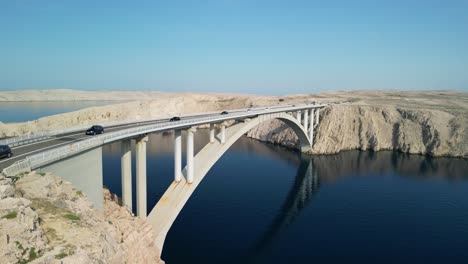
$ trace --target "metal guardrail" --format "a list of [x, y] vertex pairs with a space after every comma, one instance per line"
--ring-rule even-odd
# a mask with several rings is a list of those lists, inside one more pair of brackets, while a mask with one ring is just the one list
[[[34, 134], [13, 137], [0, 140], [0, 145], [7, 145], [11, 147], [15, 147], [39, 141], [53, 137], [59, 135], [77, 132], [83, 131], [90, 127], [90, 124], [82, 126], [78, 126], [66, 129], [58, 130], [48, 132], [32, 133]], [[116, 126], [129, 125], [137, 123], [142, 123], [155, 122], [165, 120], [170, 118], [173, 116], [164, 116], [157, 119], [148, 119], [127, 121], [117, 121], [105, 122], [101, 124], [105, 127], [112, 127]], [[210, 114], [216, 114], [220, 111], [209, 112], [200, 114], [196, 114], [183, 117], [193, 117]], [[242, 109], [234, 109], [230, 112], [242, 111]]]
[[21, 136], [8, 138], [0, 140], [0, 145], [9, 145], [10, 147], [14, 147], [23, 144], [27, 144], [38, 140], [42, 140], [48, 137], [49, 137], [49, 133], [45, 132], [41, 133], [39, 133], [28, 135]]
[[18, 174], [23, 172], [27, 172], [31, 170], [30, 162], [29, 161], [27, 157], [26, 159], [20, 160], [16, 162], [8, 167], [4, 169], [3, 169], [2, 173], [7, 176], [14, 176]]
[[[145, 125], [121, 130], [96, 136], [64, 146], [56, 148], [26, 157], [26, 159], [18, 161], [1, 171], [8, 176], [13, 176], [42, 166], [64, 158], [104, 144], [123, 139], [135, 137], [139, 135], [151, 133], [165, 130], [178, 129], [212, 123], [221, 123], [225, 121], [249, 117], [259, 115], [263, 115], [282, 112], [286, 112], [317, 108], [321, 108], [327, 105], [322, 104], [318, 105], [306, 105], [283, 107], [275, 107], [246, 111], [244, 110], [240, 113], [232, 113], [224, 115], [212, 116], [162, 123]], [[132, 123], [140, 123], [141, 121]], [[199, 115], [206, 115], [206, 113]]]

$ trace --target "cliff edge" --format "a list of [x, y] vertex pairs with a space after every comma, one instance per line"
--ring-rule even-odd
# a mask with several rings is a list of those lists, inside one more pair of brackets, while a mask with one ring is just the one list
[[[389, 92], [385, 94], [361, 91], [353, 93], [329, 94], [328, 97], [338, 97], [347, 103], [331, 105], [320, 111], [320, 124], [315, 129], [314, 143], [310, 154], [333, 154], [346, 150], [391, 150], [414, 154], [420, 154], [433, 156], [468, 157], [468, 100], [467, 93], [441, 92], [437, 93], [425, 92]], [[274, 120], [262, 124], [248, 132], [247, 136], [264, 141], [298, 149], [298, 139], [292, 130], [280, 121]]]

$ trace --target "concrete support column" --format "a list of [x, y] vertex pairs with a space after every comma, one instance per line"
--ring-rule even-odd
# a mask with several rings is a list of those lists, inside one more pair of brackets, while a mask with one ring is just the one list
[[123, 205], [127, 207], [132, 212], [132, 170], [131, 159], [131, 144], [130, 140], [122, 140], [121, 143], [121, 174], [122, 196], [122, 201]]
[[194, 178], [194, 136], [195, 128], [191, 128], [187, 130], [187, 148], [186, 152], [187, 158], [186, 156], [187, 164], [187, 181], [188, 183], [192, 183]]
[[181, 179], [181, 173], [182, 167], [181, 169], [182, 157], [182, 151], [181, 149], [182, 147], [181, 130], [175, 130], [174, 133], [174, 180], [178, 183]]
[[298, 121], [300, 125], [301, 123], [301, 111], [297, 111], [296, 118]]
[[317, 108], [316, 111], [316, 125], [320, 124], [319, 123], [319, 108]]
[[210, 143], [214, 143], [215, 139], [215, 128], [214, 124], [210, 124]]
[[148, 140], [148, 136], [145, 136], [138, 139], [136, 145], [136, 189], [137, 195], [136, 193], [137, 203], [137, 216], [141, 217], [146, 218], [147, 214], [147, 199], [146, 168], [146, 143]]
[[314, 132], [314, 109], [310, 109], [310, 124], [309, 137], [311, 141], [312, 145], [313, 144]]
[[222, 144], [226, 143], [225, 142], [225, 132], [226, 128], [225, 130], [226, 126], [225, 125], [221, 125], [221, 134], [220, 138], [221, 137], [220, 139]]
[[309, 118], [308, 115], [309, 110], [307, 109], [305, 110], [304, 111], [304, 127], [305, 131], [308, 131], [308, 122]]

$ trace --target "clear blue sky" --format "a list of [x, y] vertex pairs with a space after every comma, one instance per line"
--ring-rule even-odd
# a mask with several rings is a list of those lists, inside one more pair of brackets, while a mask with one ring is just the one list
[[281, 94], [354, 89], [451, 89], [468, 90], [468, 1], [446, 0], [339, 1], [251, 0], [145, 1], [61, 0], [0, 0], [0, 90], [65, 88], [89, 90], [145, 90]]

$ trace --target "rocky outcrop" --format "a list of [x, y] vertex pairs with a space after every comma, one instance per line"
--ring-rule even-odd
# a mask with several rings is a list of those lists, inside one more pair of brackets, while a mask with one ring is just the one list
[[20, 177], [12, 179], [0, 176], [0, 197], [0, 235], [0, 258], [3, 263], [151, 263], [163, 263], [160, 259], [160, 250], [154, 246], [154, 235], [149, 224], [142, 219], [133, 217], [131, 213], [117, 203], [108, 190], [104, 190], [105, 202], [105, 211], [104, 216], [94, 208], [81, 191], [77, 190], [69, 183], [64, 181], [59, 177], [48, 174], [39, 174], [31, 173]]
[[[317, 129], [311, 154], [333, 154], [345, 150], [394, 150], [407, 153], [437, 156], [468, 157], [468, 143], [467, 128], [468, 122], [466, 112], [452, 112], [428, 109], [416, 109], [388, 106], [360, 105], [333, 105], [321, 111], [320, 123]], [[292, 130], [280, 121], [272, 121], [264, 123], [250, 131], [247, 136], [271, 143], [279, 144], [289, 147], [298, 148], [298, 139]]]
[[274, 119], [269, 121], [262, 123], [248, 132], [246, 136], [262, 141], [280, 145], [288, 148], [297, 149], [299, 148], [298, 138], [293, 130], [289, 128], [286, 124], [279, 120]]

